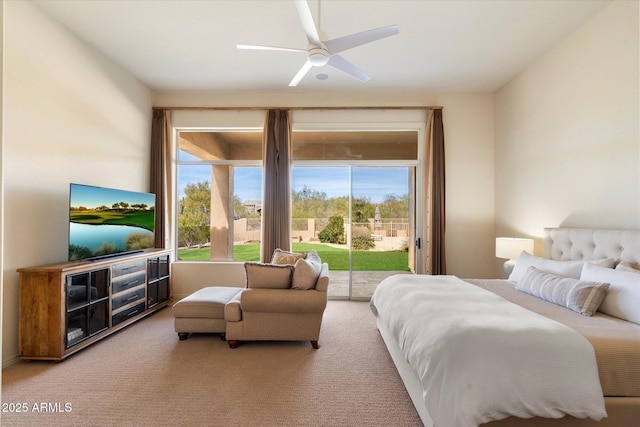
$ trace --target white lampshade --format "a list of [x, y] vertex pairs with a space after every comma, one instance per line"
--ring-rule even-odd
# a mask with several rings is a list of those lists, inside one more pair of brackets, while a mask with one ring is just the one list
[[521, 252], [524, 250], [533, 255], [534, 243], [533, 239], [521, 238], [511, 238], [501, 237], [496, 239], [496, 258], [513, 259], [517, 259]]

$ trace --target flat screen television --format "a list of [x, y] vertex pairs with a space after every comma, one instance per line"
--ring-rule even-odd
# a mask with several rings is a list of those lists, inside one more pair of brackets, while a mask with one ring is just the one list
[[94, 259], [131, 253], [154, 247], [155, 195], [153, 194], [71, 183], [70, 187], [69, 208], [69, 260]]

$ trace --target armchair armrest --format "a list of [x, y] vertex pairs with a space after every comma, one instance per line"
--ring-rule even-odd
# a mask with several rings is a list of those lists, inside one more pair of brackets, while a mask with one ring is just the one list
[[327, 292], [329, 283], [329, 268], [327, 263], [323, 263], [320, 271], [319, 276], [316, 282], [315, 290], [321, 292]]
[[227, 321], [233, 321], [237, 322], [242, 320], [241, 302], [240, 299], [243, 291], [241, 291], [232, 299], [225, 305], [224, 310], [224, 319]]

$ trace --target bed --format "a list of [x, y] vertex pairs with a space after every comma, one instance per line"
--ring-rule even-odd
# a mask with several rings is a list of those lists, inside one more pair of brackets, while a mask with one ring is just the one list
[[[402, 275], [388, 277], [380, 283], [370, 302], [379, 330], [423, 424], [428, 427], [496, 426], [640, 426], [640, 274], [632, 270], [640, 264], [640, 230], [603, 230], [579, 228], [549, 228], [544, 230], [544, 258], [520, 256], [510, 280], [462, 279], [452, 276]], [[557, 300], [559, 289], [566, 293], [567, 283], [571, 283], [572, 297], [562, 294], [562, 305]], [[620, 276], [631, 280], [632, 287], [618, 286]], [[615, 274], [615, 279], [605, 284], [605, 279]], [[541, 290], [554, 291], [547, 294], [535, 294]], [[542, 280], [546, 287], [534, 288]], [[568, 307], [578, 299], [580, 304]], [[595, 306], [599, 310], [590, 315]]]

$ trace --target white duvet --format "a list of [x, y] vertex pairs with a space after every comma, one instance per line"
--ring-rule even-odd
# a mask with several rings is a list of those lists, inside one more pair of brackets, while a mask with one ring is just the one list
[[508, 301], [497, 295], [452, 276], [396, 275], [381, 281], [371, 300], [371, 308], [394, 336], [405, 358], [419, 376], [427, 409], [437, 427], [468, 427], [512, 416], [524, 418], [534, 417], [559, 418], [567, 415], [598, 420], [606, 416], [593, 346], [582, 335], [565, 325], [532, 312]]

